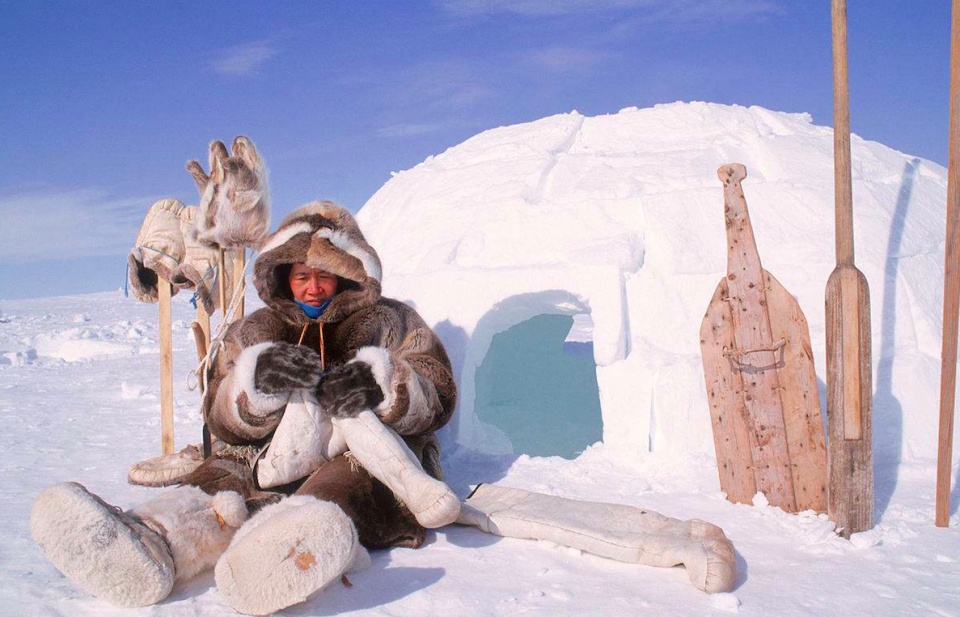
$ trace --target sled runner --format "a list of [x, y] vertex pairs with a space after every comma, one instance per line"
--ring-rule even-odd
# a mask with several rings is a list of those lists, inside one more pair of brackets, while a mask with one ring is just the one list
[[763, 492], [770, 503], [787, 511], [826, 510], [826, 451], [819, 398], [807, 323], [794, 297], [760, 264], [741, 183], [748, 173], [742, 164], [728, 164], [717, 170], [723, 184], [728, 251], [727, 276], [720, 281], [704, 316], [699, 334], [721, 486], [732, 503], [750, 503], [757, 492]]

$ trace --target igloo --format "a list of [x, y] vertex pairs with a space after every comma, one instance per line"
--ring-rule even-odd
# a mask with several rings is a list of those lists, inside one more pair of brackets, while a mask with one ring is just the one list
[[[443, 438], [482, 452], [572, 455], [600, 439], [608, 447], [640, 452], [713, 453], [713, 442], [700, 356], [699, 327], [707, 304], [727, 265], [722, 190], [715, 169], [731, 161], [745, 164], [749, 175], [743, 184], [763, 265], [796, 297], [808, 320], [822, 396], [824, 379], [824, 289], [834, 265], [832, 129], [814, 125], [809, 115], [706, 103], [675, 103], [588, 118], [575, 112], [486, 131], [391, 178], [360, 210], [357, 219], [384, 262], [384, 294], [411, 302], [442, 337], [452, 357], [460, 386], [459, 411]], [[857, 264], [870, 281], [872, 303], [875, 437], [878, 461], [936, 452], [946, 169], [854, 136], [852, 142]], [[904, 432], [903, 414], [923, 417]]]

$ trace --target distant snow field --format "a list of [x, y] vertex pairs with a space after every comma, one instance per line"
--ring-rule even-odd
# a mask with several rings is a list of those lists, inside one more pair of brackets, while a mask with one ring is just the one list
[[[758, 495], [751, 506], [730, 504], [720, 492], [699, 353], [699, 322], [726, 264], [722, 192], [714, 171], [723, 163], [742, 162], [750, 174], [743, 184], [763, 265], [797, 298], [810, 324], [817, 374], [825, 382], [823, 307], [826, 279], [833, 267], [832, 133], [803, 115], [702, 103], [676, 104], [597, 117], [568, 114], [486, 132], [393, 177], [357, 215], [383, 262], [385, 295], [411, 302], [443, 337], [462, 388], [457, 417], [442, 433], [449, 482], [464, 497], [478, 482], [493, 482], [566, 497], [637, 505], [677, 518], [700, 518], [722, 526], [736, 548], [740, 576], [734, 592], [710, 596], [692, 588], [681, 568], [661, 569], [618, 563], [542, 542], [495, 538], [472, 528], [450, 527], [431, 533], [424, 549], [374, 552], [372, 566], [282, 614], [445, 615], [960, 615], [960, 490], [954, 488], [949, 529], [933, 526], [942, 294], [945, 168], [853, 137], [857, 265], [870, 281], [873, 326], [876, 528], [844, 541], [822, 513], [786, 514]], [[128, 465], [160, 453], [157, 309], [113, 293], [0, 302], [0, 423], [6, 438], [0, 471], [0, 615], [234, 615], [205, 575], [153, 608], [120, 611], [84, 594], [47, 563], [29, 537], [28, 514], [35, 495], [54, 482], [75, 480], [125, 509], [161, 491], [126, 484]], [[175, 423], [178, 448], [200, 439], [199, 392], [188, 388], [196, 357], [189, 327], [194, 311], [183, 294], [174, 297]], [[248, 311], [260, 304], [248, 291]]]

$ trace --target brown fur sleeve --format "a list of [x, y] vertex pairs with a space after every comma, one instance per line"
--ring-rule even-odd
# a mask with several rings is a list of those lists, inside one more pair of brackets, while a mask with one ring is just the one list
[[257, 356], [273, 342], [283, 340], [283, 332], [263, 313], [259, 311], [231, 325], [227, 332], [211, 373], [204, 397], [203, 408], [204, 417], [212, 433], [227, 443], [244, 444], [261, 440], [269, 435], [277, 426], [285, 408], [289, 395], [267, 395], [257, 390], [253, 382]]
[[456, 401], [456, 388], [449, 359], [438, 338], [430, 329], [423, 325], [406, 334], [398, 344], [391, 346], [367, 346], [357, 351], [354, 361], [363, 361], [371, 365], [374, 375], [385, 394], [384, 402], [375, 410], [384, 422], [401, 435], [425, 435], [433, 432], [447, 423], [452, 415]]

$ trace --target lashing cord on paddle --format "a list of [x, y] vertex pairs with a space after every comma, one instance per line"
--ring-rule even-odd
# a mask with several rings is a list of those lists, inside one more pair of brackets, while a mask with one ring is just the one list
[[771, 347], [747, 349], [742, 350], [723, 348], [722, 355], [726, 357], [737, 356], [741, 356], [753, 353], [762, 352], [774, 352], [778, 351], [786, 345], [786, 338], [782, 338]]

